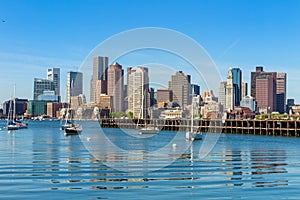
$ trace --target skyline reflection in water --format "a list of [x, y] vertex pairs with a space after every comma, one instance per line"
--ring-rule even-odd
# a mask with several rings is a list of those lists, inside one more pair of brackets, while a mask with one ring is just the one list
[[[119, 146], [127, 146], [127, 149], [136, 142], [137, 146], [134, 150], [138, 151], [138, 155], [144, 155], [135, 158], [129, 157], [125, 153], [113, 156], [107, 148], [105, 152], [97, 152], [102, 155], [103, 160], [93, 157], [87, 150], [78, 136], [70, 137], [64, 137], [59, 128], [59, 122], [37, 122], [31, 121], [29, 129], [19, 130], [10, 134], [5, 131], [1, 131], [0, 138], [0, 186], [1, 198], [8, 199], [25, 198], [61, 199], [66, 198], [87, 199], [96, 199], [101, 198], [116, 199], [125, 197], [131, 199], [150, 198], [155, 199], [168, 198], [177, 199], [194, 197], [226, 199], [231, 198], [274, 198], [278, 199], [286, 197], [296, 198], [300, 195], [298, 189], [300, 184], [297, 178], [300, 174], [299, 167], [299, 138], [275, 137], [222, 134], [217, 144], [211, 153], [205, 159], [200, 159], [198, 154], [202, 141], [197, 141], [181, 155], [177, 155], [178, 149], [172, 153], [158, 156], [157, 163], [169, 162], [170, 157], [176, 157], [175, 161], [170, 165], [155, 171], [134, 170], [136, 166], [144, 166], [140, 163], [147, 165], [148, 151], [166, 142], [175, 133], [160, 131], [161, 137], [149, 139], [150, 143], [138, 143], [139, 139], [126, 136], [121, 138], [118, 129], [109, 129], [111, 139], [115, 142], [120, 142]], [[104, 163], [108, 160], [117, 163], [125, 168], [132, 167], [130, 171], [126, 172], [111, 168]], [[178, 142], [176, 148], [185, 148], [184, 133], [183, 140]]]

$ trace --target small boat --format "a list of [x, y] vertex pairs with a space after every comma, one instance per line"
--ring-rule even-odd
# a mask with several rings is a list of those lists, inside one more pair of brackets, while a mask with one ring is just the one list
[[194, 124], [193, 126], [194, 121], [193, 108], [193, 104], [192, 102], [191, 117], [191, 122], [190, 131], [187, 131], [186, 134], [186, 140], [190, 140], [192, 141], [197, 140], [201, 140], [202, 138], [202, 133], [194, 130]]
[[67, 136], [72, 135], [76, 135], [81, 134], [82, 130], [82, 126], [78, 124], [71, 124], [70, 127], [65, 128], [64, 131], [65, 131], [64, 135]]
[[63, 130], [67, 129], [65, 128], [70, 128], [72, 123], [70, 120], [66, 120], [66, 121], [63, 125], [62, 123], [60, 129]]

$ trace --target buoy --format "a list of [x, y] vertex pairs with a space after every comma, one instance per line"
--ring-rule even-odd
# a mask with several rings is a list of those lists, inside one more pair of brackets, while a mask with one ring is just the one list
[[173, 142], [172, 147], [176, 147], [177, 145], [178, 144], [174, 143]]
[[87, 138], [88, 143], [91, 139], [90, 137], [87, 137]]

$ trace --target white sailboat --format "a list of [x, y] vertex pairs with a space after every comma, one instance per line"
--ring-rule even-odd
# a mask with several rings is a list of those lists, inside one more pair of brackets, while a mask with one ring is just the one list
[[66, 122], [63, 129], [65, 133], [63, 134], [66, 136], [72, 135], [76, 135], [81, 134], [82, 130], [82, 126], [79, 124], [77, 124], [73, 123], [73, 121], [72, 117], [69, 117], [73, 115], [70, 113], [70, 109], [68, 107], [66, 115]]
[[194, 128], [194, 106], [192, 101], [191, 110], [191, 118], [190, 116], [191, 120], [190, 131], [187, 131], [186, 134], [186, 140], [201, 140], [202, 138], [202, 133], [200, 132], [195, 131]]
[[146, 100], [145, 95], [146, 92], [144, 91], [142, 103], [141, 107], [140, 116], [137, 123], [137, 127], [139, 134], [157, 134], [159, 131], [158, 127], [154, 125], [151, 125], [147, 124], [147, 122], [145, 118], [144, 121], [145, 122], [143, 127], [139, 127], [139, 119], [140, 119], [143, 112], [142, 112], [144, 108], [144, 103], [145, 103], [144, 101]]
[[[8, 117], [7, 122], [7, 129], [10, 130], [15, 130], [19, 129], [28, 128], [28, 124], [20, 120], [17, 120], [16, 109], [16, 98], [13, 98], [13, 100], [11, 99], [10, 101]], [[16, 88], [14, 85], [14, 97], [16, 93]], [[13, 103], [13, 110], [12, 107], [12, 101]]]

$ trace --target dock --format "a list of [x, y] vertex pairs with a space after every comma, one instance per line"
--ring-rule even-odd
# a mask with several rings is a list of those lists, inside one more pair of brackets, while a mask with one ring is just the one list
[[[212, 133], [242, 134], [256, 135], [277, 136], [300, 137], [300, 120], [267, 120], [245, 119], [228, 119], [224, 121], [218, 119], [214, 120], [206, 119], [195, 119], [193, 125], [194, 123], [194, 128], [201, 132]], [[145, 123], [157, 126], [160, 130], [173, 131], [186, 131], [190, 129], [191, 119], [170, 119], [166, 120], [162, 119], [148, 119], [144, 120], [130, 119], [122, 119], [104, 118], [100, 120], [101, 127], [106, 128], [124, 128], [133, 129], [137, 127], [137, 123], [142, 127]]]

